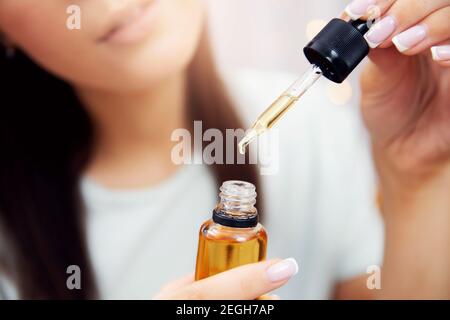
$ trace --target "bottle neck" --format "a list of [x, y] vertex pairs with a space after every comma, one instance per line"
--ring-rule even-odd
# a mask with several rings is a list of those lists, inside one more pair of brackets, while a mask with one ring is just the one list
[[255, 187], [253, 184], [243, 181], [233, 180], [224, 182], [220, 188], [220, 201], [216, 207], [213, 214], [213, 220], [218, 223], [226, 226], [243, 228], [256, 226], [258, 222], [257, 211], [255, 207], [256, 199], [256, 192]]

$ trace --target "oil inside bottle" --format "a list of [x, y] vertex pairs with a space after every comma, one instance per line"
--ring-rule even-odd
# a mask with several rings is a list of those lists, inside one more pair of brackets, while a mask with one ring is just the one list
[[267, 235], [265, 231], [262, 227], [256, 228], [259, 230], [243, 230], [237, 231], [225, 226], [214, 226], [214, 222], [211, 220], [203, 224], [200, 233], [196, 272], [195, 279], [199, 280], [222, 272], [239, 266], [264, 260], [266, 257]]

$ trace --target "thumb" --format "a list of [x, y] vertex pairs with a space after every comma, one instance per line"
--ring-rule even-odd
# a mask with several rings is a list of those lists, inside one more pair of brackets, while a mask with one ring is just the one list
[[281, 260], [276, 259], [257, 263], [249, 264], [229, 270], [196, 282], [183, 288], [174, 294], [170, 299], [206, 299], [210, 300], [225, 299], [225, 300], [234, 299], [243, 300], [254, 299], [282, 286], [298, 271], [298, 266], [294, 259], [290, 258], [289, 259]]

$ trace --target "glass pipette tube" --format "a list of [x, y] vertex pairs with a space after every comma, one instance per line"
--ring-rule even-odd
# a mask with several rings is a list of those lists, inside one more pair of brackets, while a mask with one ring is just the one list
[[244, 154], [248, 144], [260, 135], [271, 128], [299, 99], [320, 77], [322, 73], [319, 67], [312, 65], [300, 78], [299, 78], [280, 96], [259, 116], [250, 129], [239, 143], [239, 153]]

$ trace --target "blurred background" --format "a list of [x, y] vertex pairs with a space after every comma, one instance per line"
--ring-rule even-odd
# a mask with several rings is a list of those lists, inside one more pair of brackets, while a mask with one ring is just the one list
[[312, 35], [317, 31], [328, 21], [341, 13], [349, 1], [339, 0], [316, 0], [312, 1], [298, 0], [208, 0], [210, 15], [210, 24], [215, 51], [220, 64], [224, 67], [246, 67], [298, 73], [305, 69], [306, 63], [302, 53], [302, 49]]
[[[245, 69], [254, 69], [275, 72], [287, 73], [300, 75], [306, 68], [308, 63], [302, 52], [303, 48], [309, 40], [313, 38], [329, 20], [340, 15], [350, 0], [315, 0], [311, 1], [301, 0], [207, 0], [209, 8], [209, 22], [213, 48], [220, 68], [224, 70]], [[335, 105], [357, 104], [358, 96], [358, 81], [361, 65], [343, 84], [338, 85], [331, 82], [327, 84], [327, 96]]]

